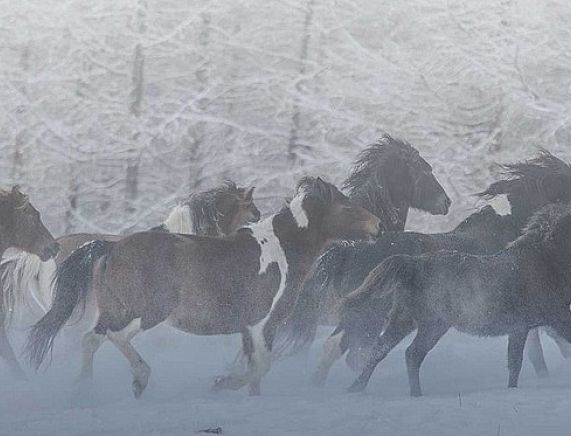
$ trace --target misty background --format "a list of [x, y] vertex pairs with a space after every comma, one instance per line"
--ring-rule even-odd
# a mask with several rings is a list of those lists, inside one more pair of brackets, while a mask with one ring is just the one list
[[432, 232], [451, 228], [477, 204], [470, 195], [486, 187], [497, 171], [492, 162], [511, 162], [532, 156], [541, 146], [568, 160], [571, 156], [571, 4], [565, 0], [551, 1], [521, 0], [413, 0], [405, 2], [374, 0], [201, 1], [181, 0], [0, 0], [0, 184], [20, 183], [30, 194], [54, 235], [80, 231], [120, 232], [146, 228], [163, 220], [169, 207], [190, 192], [205, 189], [226, 178], [257, 187], [256, 201], [266, 215], [277, 208], [302, 174], [323, 175], [339, 185], [359, 151], [385, 132], [409, 140], [434, 167], [434, 172], [455, 202], [448, 217], [412, 216], [410, 227]]

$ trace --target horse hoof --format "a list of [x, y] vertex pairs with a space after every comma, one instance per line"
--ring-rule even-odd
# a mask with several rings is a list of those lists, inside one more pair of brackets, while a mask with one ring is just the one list
[[410, 395], [411, 397], [416, 398], [422, 397], [423, 395], [421, 391], [414, 391], [416, 392], [411, 392]]
[[215, 377], [212, 385], [211, 390], [216, 392], [217, 391], [232, 389], [233, 389], [233, 384], [234, 378], [230, 375], [223, 375]]
[[361, 383], [358, 381], [356, 381], [346, 390], [350, 393], [356, 393], [361, 392], [365, 389], [366, 385], [366, 384]]
[[549, 371], [546, 369], [542, 370], [541, 370], [536, 373], [538, 378], [547, 378], [549, 375]]
[[320, 388], [325, 386], [326, 378], [322, 375], [318, 373], [316, 373], [312, 376], [311, 380], [311, 384], [315, 387]]
[[141, 381], [135, 380], [132, 384], [132, 388], [135, 399], [139, 399], [144, 391], [146, 387], [146, 383], [143, 384]]

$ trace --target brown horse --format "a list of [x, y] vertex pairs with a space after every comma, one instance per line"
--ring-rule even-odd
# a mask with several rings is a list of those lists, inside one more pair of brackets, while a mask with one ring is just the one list
[[[59, 249], [58, 244], [42, 222], [39, 213], [29, 201], [29, 197], [19, 191], [19, 187], [13, 187], [10, 192], [0, 191], [0, 257], [9, 248], [17, 248], [35, 254], [45, 261], [55, 256]], [[0, 298], [0, 355], [6, 362], [15, 376], [23, 379], [24, 374], [20, 367], [10, 346], [5, 331], [4, 298]]]
[[189, 333], [208, 335], [242, 333], [244, 354], [249, 361], [246, 374], [234, 374], [217, 379], [215, 388], [238, 389], [250, 383], [251, 394], [259, 394], [261, 379], [270, 368], [272, 345], [276, 328], [288, 315], [295, 302], [302, 282], [316, 257], [334, 240], [371, 238], [379, 233], [380, 220], [365, 209], [355, 206], [334, 186], [318, 178], [306, 177], [299, 182], [295, 197], [281, 211], [261, 222], [240, 230], [234, 235], [223, 238], [174, 235], [160, 232], [143, 232], [127, 237], [116, 243], [95, 241], [74, 252], [64, 263], [57, 274], [54, 304], [48, 313], [32, 329], [27, 347], [32, 364], [38, 367], [51, 347], [58, 331], [71, 316], [77, 306], [81, 306], [92, 283], [97, 299], [99, 315], [96, 326], [84, 336], [82, 378], [92, 378], [93, 355], [106, 337], [128, 358], [134, 378], [133, 389], [135, 397], [139, 397], [147, 385], [151, 370], [129, 342], [136, 334], [166, 321], [174, 327]]
[[[56, 257], [43, 262], [35, 255], [25, 252], [3, 260], [0, 269], [2, 280], [1, 290], [4, 298], [3, 312], [9, 325], [13, 315], [32, 314], [34, 321], [47, 312], [52, 302], [52, 286], [56, 270], [71, 253], [84, 244], [93, 240], [118, 241], [122, 236], [109, 234], [89, 233], [76, 233], [57, 238], [60, 250]], [[220, 237], [234, 233], [239, 228], [251, 222], [257, 222], [261, 216], [253, 200], [254, 187], [239, 187], [233, 182], [227, 181], [222, 184], [206, 191], [191, 194], [187, 199], [172, 208], [164, 222], [153, 230], [164, 231], [173, 233], [206, 235]], [[7, 338], [3, 335], [0, 339], [0, 354], [14, 355]], [[84, 317], [83, 322], [88, 323], [93, 321], [95, 309], [90, 304], [87, 311], [91, 316]], [[18, 365], [17, 374], [24, 374]], [[14, 368], [17, 363], [14, 359], [12, 364]], [[0, 330], [0, 335], [5, 334]]]

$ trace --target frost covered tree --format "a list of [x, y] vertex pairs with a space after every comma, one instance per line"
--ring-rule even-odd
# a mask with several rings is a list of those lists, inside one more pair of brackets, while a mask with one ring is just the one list
[[415, 0], [407, 2], [310, 0], [229, 2], [174, 0], [72, 0], [63, 3], [55, 0], [3, 0], [0, 24], [0, 158], [2, 185], [18, 182], [31, 192], [53, 233], [97, 230], [111, 232], [140, 229], [159, 221], [177, 199], [226, 178], [257, 186], [258, 203], [265, 213], [277, 208], [300, 174], [322, 174], [338, 184], [345, 176], [357, 152], [385, 131], [411, 141], [434, 166], [435, 172], [453, 197], [454, 206], [449, 217], [412, 216], [411, 227], [434, 231], [450, 228], [476, 204], [471, 194], [484, 188], [497, 171], [492, 162], [509, 162], [530, 156], [541, 146], [571, 160], [571, 53], [571, 4], [565, 1], [539, 2], [532, 0], [437, 1]]

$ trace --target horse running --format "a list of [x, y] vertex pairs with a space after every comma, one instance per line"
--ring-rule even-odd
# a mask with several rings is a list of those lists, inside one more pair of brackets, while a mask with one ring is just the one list
[[[432, 168], [413, 146], [405, 141], [384, 134], [376, 143], [369, 146], [360, 153], [350, 174], [343, 184], [343, 189], [354, 203], [374, 213], [386, 226], [387, 231], [403, 231], [410, 208], [424, 211], [434, 215], [446, 215], [452, 202], [434, 174]], [[293, 313], [280, 330], [280, 335], [283, 342], [280, 348], [285, 349], [296, 337], [307, 324], [315, 321], [331, 325], [330, 318], [336, 319], [336, 302], [332, 305], [319, 305], [324, 317], [318, 320], [319, 314], [309, 313], [308, 307], [312, 307], [318, 297], [314, 288], [315, 274], [312, 272], [303, 288]], [[342, 246], [334, 245], [323, 256], [335, 257], [342, 253]]]
[[[330, 285], [339, 291], [335, 296], [338, 303], [349, 293], [349, 289], [355, 289], [361, 284], [371, 270], [385, 259], [396, 254], [418, 255], [436, 252], [440, 250], [457, 250], [474, 254], [492, 254], [501, 250], [510, 242], [516, 239], [519, 233], [510, 216], [501, 216], [490, 206], [486, 206], [468, 217], [451, 232], [436, 234], [425, 234], [413, 232], [388, 232], [372, 244], [364, 247], [360, 244], [349, 245], [346, 250], [346, 259], [344, 267], [347, 271], [347, 275], [342, 277], [342, 281]], [[347, 359], [353, 369], [362, 370], [362, 356], [366, 356], [375, 340], [381, 332], [391, 307], [391, 298], [375, 300], [375, 304], [354, 310], [341, 310], [339, 325], [324, 344], [317, 371], [312, 378], [315, 385], [323, 385], [331, 366], [350, 349]], [[334, 268], [323, 268], [326, 264], [323, 258], [317, 266], [323, 269], [315, 274], [319, 276]], [[324, 287], [329, 284], [325, 280]]]
[[203, 335], [242, 333], [244, 355], [248, 358], [247, 372], [218, 378], [214, 387], [221, 389], [238, 389], [249, 384], [251, 394], [259, 394], [261, 378], [270, 370], [272, 345], [277, 325], [287, 317], [297, 297], [300, 285], [316, 257], [334, 240], [371, 238], [379, 232], [380, 220], [365, 209], [354, 205], [332, 185], [318, 178], [307, 177], [301, 180], [289, 205], [276, 214], [224, 238], [175, 235], [161, 232], [141, 232], [115, 242], [94, 241], [75, 251], [63, 264], [57, 274], [54, 303], [51, 309], [31, 330], [27, 348], [32, 364], [38, 367], [51, 347], [58, 332], [85, 298], [92, 284], [96, 297], [99, 317], [93, 328], [84, 335], [81, 379], [92, 378], [93, 356], [106, 337], [122, 352], [132, 367], [134, 396], [139, 397], [147, 385], [150, 369], [129, 341], [138, 333], [165, 322], [185, 332]]
[[[304, 306], [299, 304], [291, 322], [290, 341], [293, 345], [293, 352], [302, 349], [312, 342], [319, 323], [336, 323], [338, 319], [338, 305], [342, 298], [358, 287], [372, 269], [385, 259], [394, 254], [417, 255], [444, 249], [474, 254], [493, 254], [521, 235], [522, 223], [527, 221], [533, 213], [545, 205], [571, 200], [571, 167], [548, 152], [542, 151], [536, 158], [513, 164], [503, 165], [503, 179], [494, 183], [485, 191], [477, 195], [488, 199], [500, 195], [506, 195], [510, 205], [510, 213], [502, 218], [488, 207], [469, 217], [453, 231], [449, 233], [433, 235], [405, 232], [388, 232], [372, 244], [362, 242], [337, 244], [318, 259], [314, 271], [304, 285]], [[315, 380], [319, 384], [324, 383], [327, 369], [349, 348], [348, 363], [355, 367], [366, 344], [370, 344], [381, 331], [380, 308], [376, 309], [377, 323], [344, 317], [344, 329], [351, 329], [350, 335], [342, 334], [338, 328], [324, 346], [322, 358]], [[530, 335], [530, 353], [532, 362], [539, 374], [547, 371], [543, 357], [533, 345], [537, 334], [534, 330]], [[560, 338], [556, 338], [563, 352], [569, 348]], [[538, 354], [543, 365], [538, 364]]]
[[[10, 192], [0, 190], [0, 256], [9, 248], [17, 248], [38, 256], [44, 261], [53, 258], [59, 250], [59, 245], [41, 221], [40, 215], [30, 202], [28, 196], [20, 192], [19, 187], [13, 187]], [[0, 300], [0, 356], [6, 361], [15, 377], [20, 378], [26, 378], [18, 363], [13, 351], [9, 344], [5, 330], [6, 316], [4, 309], [10, 299], [5, 295]]]
[[[5, 303], [2, 309], [7, 319], [8, 327], [15, 314], [21, 315], [25, 312], [31, 314], [36, 320], [47, 312], [52, 302], [52, 285], [57, 268], [72, 252], [84, 244], [94, 240], [116, 242], [123, 237], [118, 235], [91, 233], [80, 233], [63, 236], [57, 239], [60, 249], [57, 257], [44, 262], [34, 254], [22, 253], [2, 261], [0, 268], [0, 274]], [[185, 201], [172, 208], [164, 223], [152, 230], [167, 232], [221, 237], [233, 233], [239, 228], [251, 222], [257, 222], [261, 216], [253, 200], [254, 188], [239, 187], [233, 182], [227, 181], [215, 188], [202, 192], [191, 194]], [[0, 330], [0, 353], [14, 354], [8, 340]], [[96, 314], [89, 303], [83, 321], [89, 323]], [[24, 374], [20, 367], [16, 374]]]
[[427, 354], [451, 327], [468, 334], [480, 336], [497, 336], [508, 335], [508, 362], [509, 376], [508, 387], [517, 387], [528, 331], [539, 326], [549, 326], [565, 339], [571, 341], [571, 229], [571, 208], [569, 204], [547, 206], [533, 217], [523, 235], [505, 249], [494, 255], [472, 255], [455, 252], [440, 252], [419, 256], [396, 255], [386, 260], [373, 270], [362, 285], [345, 299], [344, 306], [348, 310], [357, 310], [374, 304], [379, 299], [390, 297], [391, 305], [388, 321], [382, 334], [376, 341], [364, 370], [351, 387], [349, 391], [360, 391], [365, 388], [375, 368], [402, 339], [416, 329], [416, 336], [406, 351], [406, 362], [411, 396], [422, 396], [419, 374], [421, 365]]

